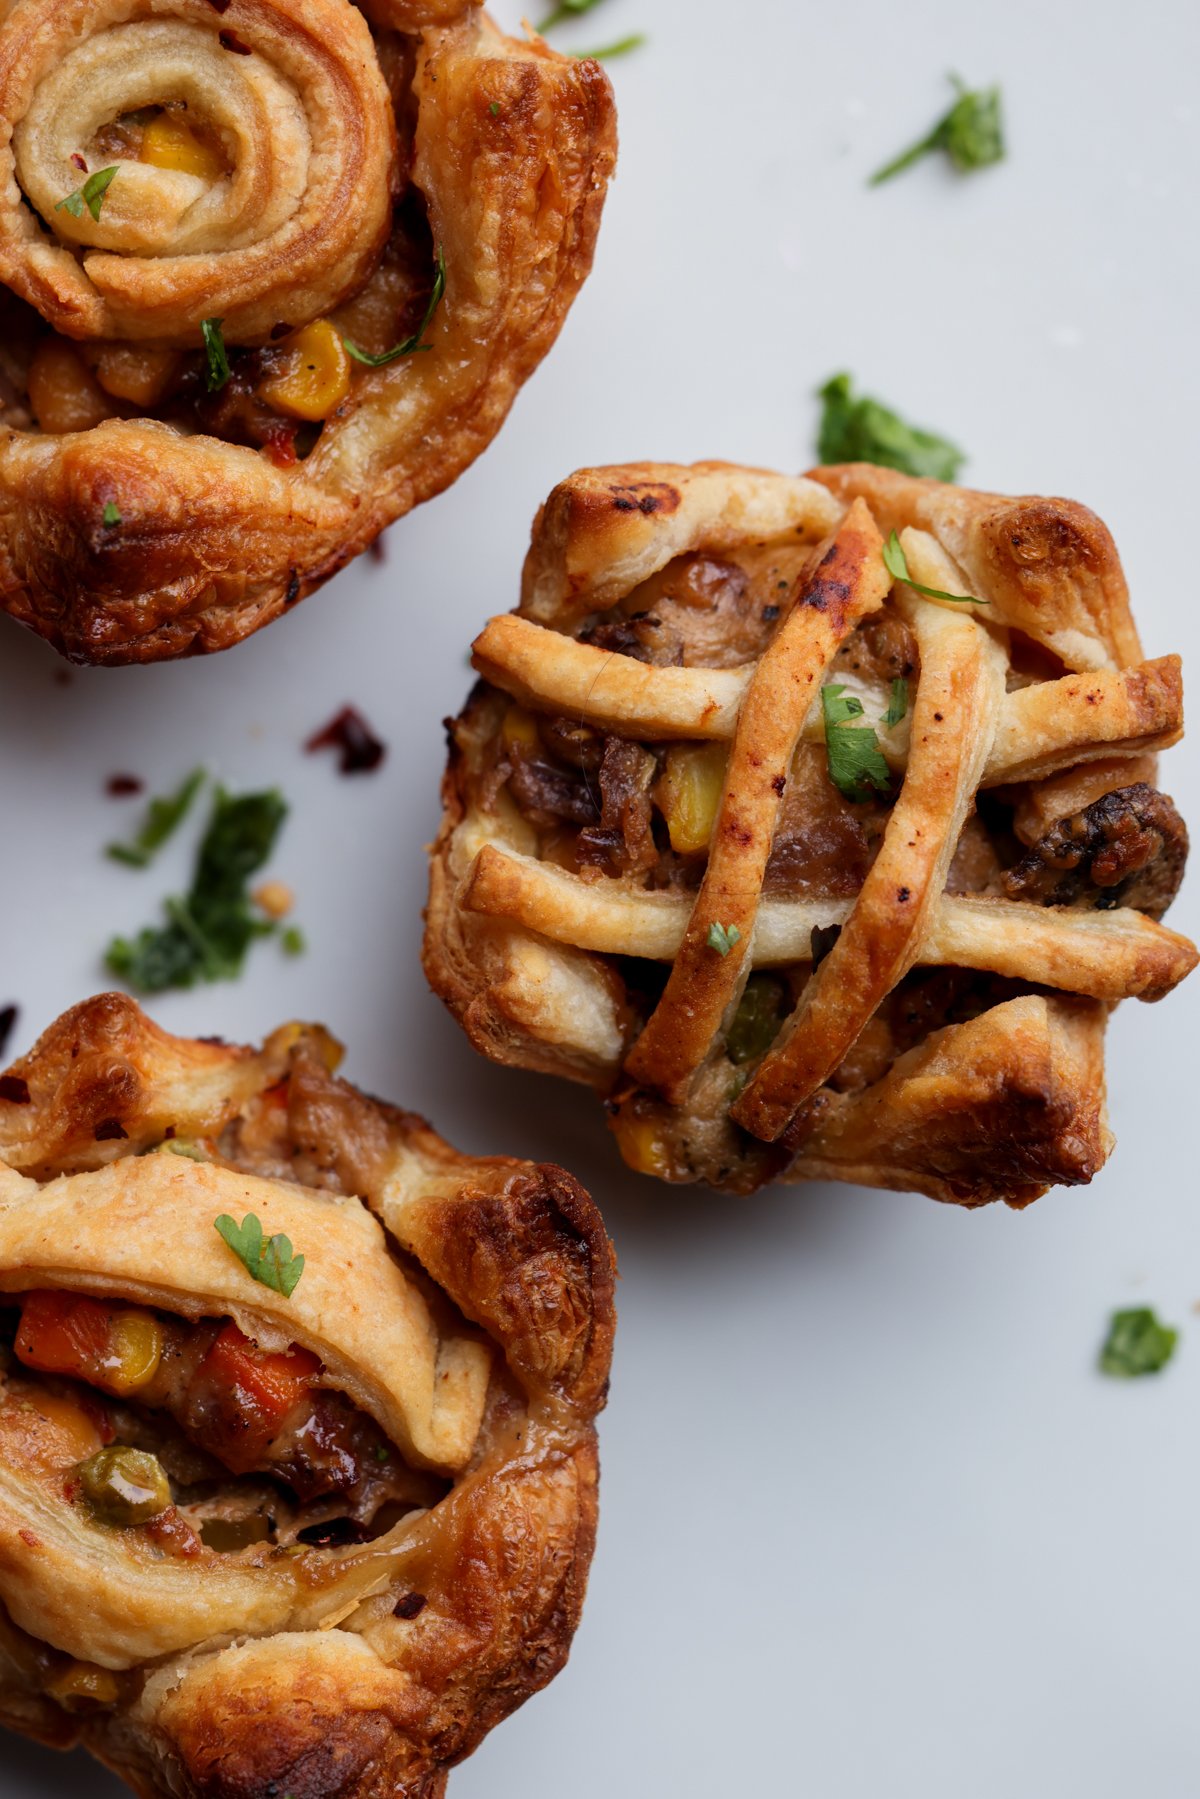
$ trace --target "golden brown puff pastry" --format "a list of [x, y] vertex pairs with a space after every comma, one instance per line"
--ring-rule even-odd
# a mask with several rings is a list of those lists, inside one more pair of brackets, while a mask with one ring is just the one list
[[[320, 1027], [286, 1025], [259, 1050], [165, 1035], [126, 997], [106, 994], [74, 1008], [0, 1078], [0, 1719], [55, 1747], [82, 1742], [142, 1795], [223, 1799], [290, 1793], [297, 1799], [438, 1799], [450, 1767], [563, 1664], [580, 1611], [596, 1528], [596, 1414], [604, 1402], [614, 1321], [612, 1251], [589, 1196], [561, 1168], [457, 1154], [418, 1118], [368, 1098], [332, 1074], [341, 1050]], [[260, 1222], [263, 1242], [235, 1249], [213, 1225]], [[265, 1267], [301, 1272], [294, 1284], [251, 1277]]]
[[[521, 385], [549, 348], [590, 265], [616, 142], [611, 89], [599, 65], [506, 37], [465, 0], [14, 0], [0, 9], [0, 607], [78, 662], [140, 662], [229, 647], [322, 583], [405, 511], [448, 486], [494, 436]], [[228, 380], [202, 347], [207, 322], [217, 320], [228, 355]], [[345, 347], [375, 359], [420, 337], [422, 347], [373, 367]]]
[[[802, 478], [708, 462], [690, 468], [652, 464], [581, 471], [558, 487], [537, 516], [517, 611], [491, 619], [473, 649], [481, 680], [452, 729], [442, 828], [433, 852], [424, 959], [428, 977], [484, 1055], [594, 1085], [628, 1163], [646, 1173], [746, 1192], [771, 1179], [835, 1178], [920, 1192], [965, 1204], [1030, 1202], [1052, 1184], [1087, 1182], [1109, 1154], [1101, 1049], [1108, 1008], [1122, 997], [1161, 998], [1196, 964], [1193, 944], [1158, 923], [1181, 878], [1188, 838], [1173, 804], [1155, 785], [1155, 753], [1182, 735], [1180, 659], [1143, 660], [1113, 540], [1096, 516], [1070, 501], [977, 493], [864, 465], [821, 468]], [[857, 730], [874, 773], [832, 779], [825, 704], [834, 730]], [[912, 583], [893, 578], [883, 552], [895, 531]]]

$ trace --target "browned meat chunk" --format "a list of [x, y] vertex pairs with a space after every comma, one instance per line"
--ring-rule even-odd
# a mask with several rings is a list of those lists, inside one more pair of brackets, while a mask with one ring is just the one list
[[1110, 908], [1128, 906], [1159, 919], [1173, 900], [1181, 881], [1189, 847], [1186, 828], [1170, 798], [1144, 782], [1108, 792], [1083, 810], [1057, 821], [1003, 879], [1004, 895], [1051, 905]]

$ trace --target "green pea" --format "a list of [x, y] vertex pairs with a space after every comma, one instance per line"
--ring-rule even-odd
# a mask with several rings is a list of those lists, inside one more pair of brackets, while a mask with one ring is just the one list
[[167, 1475], [155, 1456], [124, 1445], [116, 1445], [96, 1453], [81, 1464], [78, 1470], [84, 1495], [98, 1518], [107, 1523], [124, 1526], [140, 1524], [158, 1515], [173, 1502]]
[[765, 1053], [778, 1033], [782, 1022], [786, 990], [782, 981], [768, 974], [754, 974], [748, 980], [736, 1013], [727, 1035], [726, 1048], [730, 1059], [736, 1066], [756, 1059]]

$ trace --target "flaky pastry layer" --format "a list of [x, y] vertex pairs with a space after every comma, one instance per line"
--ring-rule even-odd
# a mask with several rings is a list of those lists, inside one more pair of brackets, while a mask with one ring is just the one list
[[[472, 648], [481, 683], [452, 729], [443, 823], [433, 854], [424, 956], [428, 977], [484, 1055], [592, 1084], [603, 1096], [624, 1157], [643, 1172], [746, 1191], [769, 1179], [840, 1178], [967, 1203], [1027, 1203], [1053, 1184], [1089, 1181], [1109, 1153], [1101, 1048], [1108, 1008], [1123, 997], [1162, 998], [1197, 962], [1193, 945], [1158, 922], [1182, 874], [1188, 839], [1172, 803], [1154, 787], [1156, 753], [1182, 735], [1179, 658], [1143, 659], [1116, 550], [1101, 521], [1073, 501], [976, 493], [866, 465], [818, 469], [804, 478], [708, 463], [582, 470], [559, 485], [536, 517], [517, 611], [491, 619]], [[848, 727], [869, 732], [874, 758], [868, 786], [833, 778], [826, 707], [849, 694]]]
[[[558, 55], [539, 39], [510, 40], [467, 0], [422, 4], [313, 0], [16, 0], [0, 24], [0, 278], [14, 294], [0, 369], [0, 606], [76, 662], [149, 661], [230, 647], [315, 589], [414, 505], [446, 488], [496, 434], [519, 388], [552, 344], [590, 265], [616, 142], [611, 88], [597, 63]], [[326, 402], [275, 400], [271, 374], [296, 332], [317, 320], [327, 327], [337, 379]], [[441, 261], [445, 291], [417, 350], [372, 367], [336, 349], [341, 335], [374, 356], [411, 337]], [[222, 412], [203, 363], [178, 370], [215, 319], [235, 367]], [[116, 170], [107, 187], [85, 205], [84, 178]], [[42, 320], [63, 339], [64, 354], [48, 358]]]
[[[579, 1615], [596, 1526], [596, 1414], [605, 1399], [613, 1326], [613, 1255], [591, 1200], [560, 1168], [458, 1155], [419, 1119], [366, 1097], [330, 1073], [337, 1046], [313, 1027], [285, 1026], [261, 1050], [169, 1037], [122, 996], [104, 995], [73, 1009], [0, 1079], [0, 1306], [26, 1305], [0, 1378], [0, 1715], [10, 1727], [62, 1748], [81, 1741], [141, 1793], [240, 1799], [274, 1790], [319, 1799], [441, 1795], [448, 1767], [563, 1664]], [[318, 1369], [313, 1416], [359, 1417], [377, 1448], [363, 1477], [413, 1495], [361, 1530], [324, 1522], [337, 1504], [296, 1505], [286, 1488], [204, 1467], [138, 1389], [99, 1388], [28, 1370], [63, 1366], [61, 1337], [32, 1342], [28, 1293], [167, 1322], [186, 1357], [189, 1330], [231, 1332], [268, 1369], [301, 1356]], [[56, 1443], [90, 1441], [138, 1442], [158, 1432], [176, 1503], [145, 1527], [118, 1526], [80, 1499], [76, 1476], [53, 1457]], [[216, 1215], [253, 1213], [306, 1256], [290, 1297], [254, 1279], [212, 1226]], [[201, 1516], [258, 1517], [267, 1522], [246, 1547], [216, 1547], [187, 1527]]]

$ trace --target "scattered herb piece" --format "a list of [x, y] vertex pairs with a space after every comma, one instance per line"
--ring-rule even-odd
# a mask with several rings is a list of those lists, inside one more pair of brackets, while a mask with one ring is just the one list
[[252, 1213], [245, 1216], [240, 1228], [231, 1215], [221, 1214], [214, 1222], [215, 1228], [233, 1252], [243, 1263], [254, 1280], [289, 1298], [292, 1294], [304, 1270], [305, 1256], [293, 1254], [291, 1242], [286, 1235], [276, 1234], [264, 1241], [262, 1224], [256, 1215]]
[[863, 716], [862, 702], [852, 695], [847, 695], [843, 684], [830, 684], [821, 689], [829, 776], [844, 797], [856, 803], [867, 799], [872, 788], [884, 793], [890, 790], [890, 771], [879, 747], [875, 731], [870, 725], [853, 725], [848, 722]]
[[854, 397], [852, 377], [844, 372], [834, 376], [817, 392], [824, 405], [818, 440], [818, 454], [822, 463], [862, 461], [893, 468], [907, 474], [954, 482], [965, 460], [964, 453], [946, 437], [909, 425], [885, 404], [867, 395]]
[[210, 318], [202, 321], [201, 330], [207, 361], [205, 380], [207, 389], [210, 393], [218, 391], [228, 382], [231, 372], [222, 330], [223, 318]]
[[257, 938], [275, 934], [279, 925], [255, 915], [249, 904], [248, 881], [270, 856], [288, 808], [276, 790], [232, 797], [218, 787], [189, 893], [165, 900], [166, 926], [144, 928], [134, 939], [114, 938], [107, 949], [106, 964], [113, 973], [144, 993], [175, 987], [191, 988], [198, 982], [234, 978], [240, 973], [250, 944]]
[[390, 1462], [390, 1451], [385, 1445], [377, 1445], [374, 1451], [375, 1458], [380, 1464]]
[[492, 117], [497, 117], [500, 112], [500, 107], [498, 102], [493, 101], [489, 105], [488, 111]]
[[751, 974], [745, 988], [726, 1037], [726, 1050], [731, 1061], [737, 1066], [754, 1060], [766, 1052], [781, 1027], [786, 994], [783, 982], [772, 974]]
[[908, 687], [904, 677], [895, 677], [891, 683], [889, 707], [883, 716], [883, 722], [886, 727], [893, 728], [903, 720], [908, 710]]
[[1161, 1324], [1152, 1308], [1135, 1308], [1113, 1312], [1107, 1338], [1100, 1353], [1099, 1366], [1104, 1374], [1117, 1378], [1131, 1378], [1159, 1372], [1171, 1358], [1178, 1340], [1178, 1330]]
[[958, 95], [955, 102], [929, 133], [874, 173], [869, 180], [869, 185], [879, 185], [910, 167], [926, 155], [944, 150], [956, 168], [962, 173], [971, 172], [999, 162], [1005, 155], [1000, 90], [998, 86], [977, 90], [969, 90], [959, 77], [951, 75], [950, 80]]
[[107, 501], [103, 507], [102, 522], [107, 527], [119, 526], [122, 522], [122, 513], [114, 501]]
[[371, 368], [379, 368], [408, 355], [431, 350], [433, 346], [422, 341], [436, 311], [444, 295], [446, 282], [446, 269], [443, 251], [439, 245], [436, 255], [437, 267], [426, 310], [417, 332], [397, 345], [377, 355], [362, 351], [351, 340], [343, 338], [344, 347], [350, 356], [360, 363]]
[[983, 604], [990, 603], [973, 595], [953, 594], [927, 586], [912, 579], [909, 573], [905, 553], [897, 532], [893, 529], [883, 548], [883, 562], [894, 580], [902, 582], [926, 597], [954, 603]]
[[19, 1007], [15, 1004], [8, 1004], [0, 1009], [0, 1057], [4, 1054], [11, 1035], [19, 1016]]
[[310, 754], [325, 748], [335, 748], [339, 754], [339, 772], [344, 775], [373, 771], [382, 763], [388, 748], [375, 734], [357, 709], [348, 705], [326, 725], [307, 740], [304, 747]]
[[293, 925], [286, 928], [281, 934], [281, 946], [285, 954], [289, 956], [298, 956], [304, 954], [307, 948], [306, 938], [302, 930], [298, 927]]
[[590, 49], [571, 52], [576, 60], [612, 60], [642, 47], [648, 41], [645, 33], [633, 33], [610, 44]]
[[559, 24], [571, 19], [585, 15], [601, 3], [601, 0], [558, 0], [549, 15], [535, 28], [542, 35]]
[[107, 190], [118, 171], [118, 164], [93, 172], [80, 187], [56, 204], [56, 210], [67, 210], [71, 216], [78, 218], [82, 216], [85, 204], [94, 222], [99, 222], [103, 203]]
[[726, 926], [714, 921], [710, 926], [706, 940], [709, 947], [725, 958], [741, 937], [740, 929], [735, 925]]
[[[106, 853], [112, 859], [140, 869], [148, 866], [154, 854], [171, 836], [185, 817], [205, 778], [205, 769], [197, 768], [191, 772], [173, 795], [151, 798], [145, 821], [132, 844], [111, 843], [107, 846]], [[114, 791], [110, 781], [109, 792]]]

